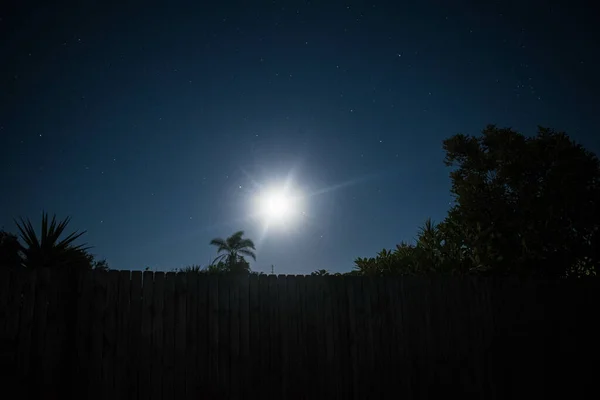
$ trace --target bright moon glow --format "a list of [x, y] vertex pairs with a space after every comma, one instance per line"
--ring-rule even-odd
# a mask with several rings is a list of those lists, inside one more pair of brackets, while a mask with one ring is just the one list
[[257, 198], [257, 211], [266, 223], [279, 223], [286, 224], [292, 221], [299, 212], [299, 197], [286, 189], [272, 189], [270, 190], [262, 191]]
[[286, 214], [288, 214], [290, 207], [290, 201], [285, 194], [281, 193], [271, 193], [265, 198], [264, 211], [269, 216], [276, 218], [285, 218]]

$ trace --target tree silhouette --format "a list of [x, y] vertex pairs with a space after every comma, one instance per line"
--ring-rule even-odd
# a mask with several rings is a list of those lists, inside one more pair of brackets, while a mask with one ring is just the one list
[[212, 264], [223, 262], [226, 270], [232, 273], [249, 272], [250, 268], [249, 263], [245, 260], [244, 256], [248, 256], [256, 260], [255, 250], [255, 246], [252, 240], [243, 237], [244, 233], [243, 231], [238, 231], [226, 239], [218, 238], [212, 239], [210, 244], [216, 246], [218, 255], [215, 259]]
[[498, 274], [531, 274], [551, 277], [595, 273], [599, 265], [595, 250], [600, 226], [600, 215], [595, 208], [600, 195], [600, 164], [596, 156], [571, 140], [565, 133], [539, 127], [537, 136], [529, 138], [509, 128], [498, 128], [490, 124], [479, 138], [458, 134], [444, 141], [445, 164], [454, 170], [450, 173], [455, 204], [450, 210], [447, 219], [454, 225], [459, 245], [467, 249], [467, 257], [476, 265]]
[[600, 197], [600, 164], [596, 156], [571, 140], [563, 133], [540, 127], [536, 136], [529, 138], [508, 128], [498, 128], [489, 124], [479, 137], [455, 135], [444, 141], [445, 164], [451, 168], [452, 192], [455, 201], [444, 221], [437, 225], [428, 219], [419, 231], [415, 246], [403, 242], [393, 251], [383, 249], [376, 257], [355, 259], [355, 271], [362, 275], [447, 273], [456, 274], [532, 275], [550, 277], [597, 275], [600, 262], [595, 250], [599, 246], [600, 214], [596, 210], [597, 201]]

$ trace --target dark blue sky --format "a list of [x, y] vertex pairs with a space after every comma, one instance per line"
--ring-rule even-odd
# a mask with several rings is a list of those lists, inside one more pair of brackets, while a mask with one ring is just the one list
[[[85, 1], [69, 4], [17, 2], [0, 13], [0, 153], [1, 167], [0, 227], [16, 232], [12, 217], [29, 217], [39, 227], [41, 209], [72, 218], [70, 228], [88, 231], [84, 239], [116, 269], [168, 269], [207, 262], [216, 256], [209, 239], [242, 230], [258, 244], [255, 270], [301, 274], [319, 269], [349, 271], [355, 259], [412, 239], [425, 219], [443, 220], [450, 200], [448, 170], [443, 164], [442, 140], [456, 133], [477, 134], [490, 122], [533, 134], [539, 124], [564, 131], [597, 153], [600, 77], [598, 35], [593, 11], [573, 2], [464, 2], [458, 1], [364, 2], [314, 1], [181, 2], [112, 4], [102, 1]], [[261, 220], [248, 218], [253, 212], [252, 199], [260, 189], [287, 182], [304, 194], [302, 214], [285, 229], [271, 227], [265, 234]]]

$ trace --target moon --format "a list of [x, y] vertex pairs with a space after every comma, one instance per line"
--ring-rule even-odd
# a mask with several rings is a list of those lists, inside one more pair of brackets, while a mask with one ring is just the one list
[[261, 215], [263, 220], [267, 223], [273, 223], [286, 224], [292, 222], [299, 212], [299, 201], [300, 197], [296, 194], [284, 188], [280, 189], [276, 188], [272, 188], [263, 191], [258, 195], [256, 203], [258, 209], [257, 212]]
[[272, 192], [266, 196], [263, 202], [263, 212], [267, 215], [272, 218], [281, 219], [286, 217], [289, 212], [291, 208], [291, 202], [289, 198], [283, 193]]

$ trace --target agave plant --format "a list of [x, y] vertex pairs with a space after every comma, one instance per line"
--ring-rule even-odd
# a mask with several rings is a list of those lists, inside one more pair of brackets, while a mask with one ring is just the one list
[[58, 223], [55, 214], [49, 224], [48, 221], [48, 215], [43, 211], [42, 216], [41, 232], [39, 238], [28, 218], [26, 222], [20, 217], [20, 223], [16, 221], [15, 222], [21, 234], [21, 239], [27, 246], [19, 246], [23, 256], [23, 265], [31, 269], [47, 267], [56, 268], [64, 268], [84, 266], [89, 266], [89, 255], [86, 251], [91, 247], [85, 247], [85, 244], [77, 245], [73, 245], [73, 242], [83, 235], [87, 231], [79, 232], [73, 232], [63, 239], [59, 240], [71, 219], [68, 217]]

